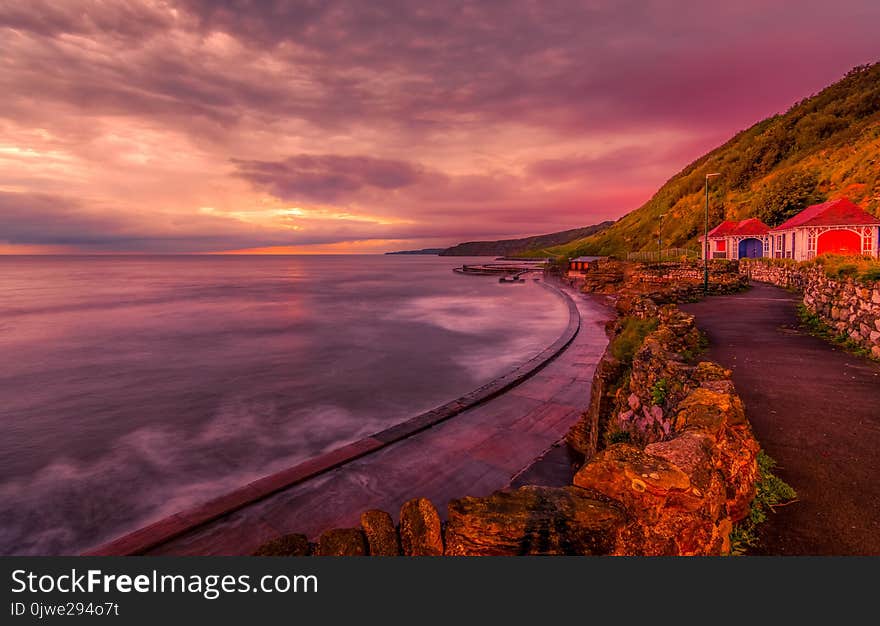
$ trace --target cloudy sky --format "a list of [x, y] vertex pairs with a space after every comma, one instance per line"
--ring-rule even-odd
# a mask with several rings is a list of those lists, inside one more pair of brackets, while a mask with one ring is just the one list
[[880, 60], [880, 3], [875, 0], [744, 0], [722, 3], [676, 0], [346, 1], [208, 0], [0, 0], [0, 252], [197, 252], [265, 249], [292, 252], [369, 252], [547, 232], [591, 224], [635, 209], [678, 169], [738, 131], [835, 81], [854, 65]]

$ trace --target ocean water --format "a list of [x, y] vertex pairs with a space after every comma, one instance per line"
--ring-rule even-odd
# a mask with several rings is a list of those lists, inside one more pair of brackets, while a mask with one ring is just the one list
[[567, 321], [566, 308], [557, 297], [533, 283], [500, 285], [494, 277], [461, 276], [450, 269], [472, 259], [423, 256], [0, 257], [0, 554], [67, 554], [76, 553], [267, 474], [382, 429], [462, 395], [532, 357], [560, 335]]

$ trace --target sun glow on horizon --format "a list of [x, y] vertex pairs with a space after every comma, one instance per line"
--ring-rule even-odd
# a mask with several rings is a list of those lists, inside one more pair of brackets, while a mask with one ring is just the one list
[[422, 245], [418, 242], [410, 240], [383, 240], [371, 240], [284, 246], [275, 246], [218, 251], [206, 253], [208, 255], [296, 255], [349, 254], [353, 255], [360, 254], [382, 254], [410, 247], [416, 247]]

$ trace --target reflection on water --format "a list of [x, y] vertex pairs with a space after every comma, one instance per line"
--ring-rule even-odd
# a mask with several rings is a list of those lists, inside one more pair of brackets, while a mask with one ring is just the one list
[[394, 256], [240, 257], [0, 257], [0, 554], [74, 553], [268, 473], [379, 430], [459, 396], [524, 361], [551, 343], [565, 328], [566, 308], [556, 297], [534, 284], [500, 285], [494, 277], [460, 276], [449, 270], [468, 259]]

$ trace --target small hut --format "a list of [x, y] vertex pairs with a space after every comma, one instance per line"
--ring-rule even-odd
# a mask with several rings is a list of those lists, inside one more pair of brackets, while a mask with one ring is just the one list
[[[769, 255], [771, 242], [770, 227], [756, 218], [748, 218], [741, 221], [726, 220], [714, 228], [709, 233], [709, 258], [722, 259], [757, 258]], [[701, 247], [701, 257], [705, 255], [705, 248], [704, 237], [700, 237]]]
[[571, 259], [569, 262], [568, 268], [570, 272], [585, 272], [595, 268], [603, 257], [595, 256], [582, 256]]

